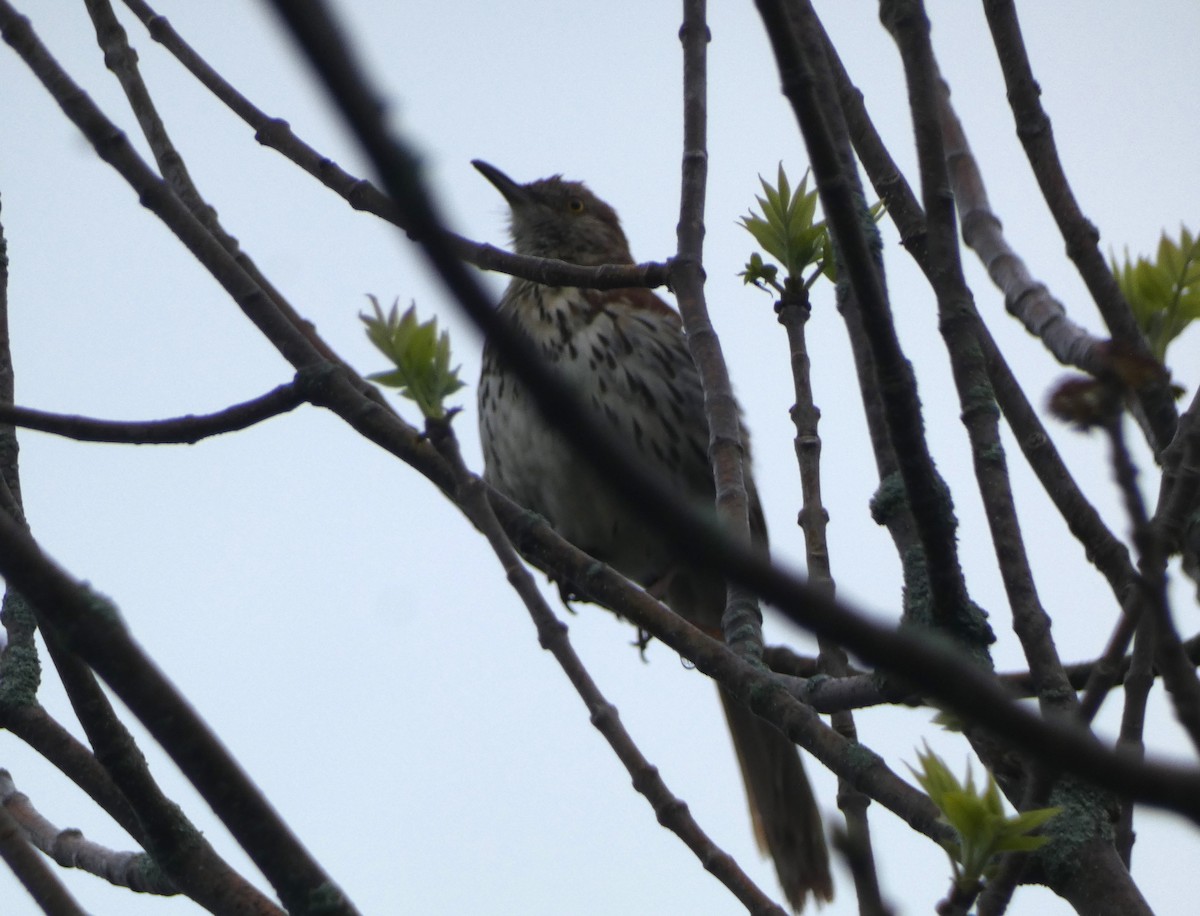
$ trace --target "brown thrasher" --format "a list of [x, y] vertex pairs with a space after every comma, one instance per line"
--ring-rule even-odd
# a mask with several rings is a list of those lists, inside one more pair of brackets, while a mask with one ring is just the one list
[[[598, 290], [547, 286], [519, 278], [509, 284], [498, 309], [576, 389], [582, 401], [644, 460], [661, 470], [689, 496], [713, 501], [714, 485], [708, 455], [709, 434], [698, 373], [688, 351], [680, 316], [653, 293], [645, 288]], [[598, 477], [561, 435], [547, 425], [531, 398], [490, 345], [485, 345], [478, 400], [486, 480], [499, 491], [542, 516], [567, 540], [663, 598], [672, 610], [719, 639], [726, 592], [721, 578], [695, 570]], [[820, 815], [795, 745], [771, 724], [753, 714], [722, 688], [720, 694], [742, 772], [759, 848], [771, 855], [788, 901], [798, 912], [810, 892], [821, 902], [833, 897]], [[635, 263], [615, 211], [581, 184], [557, 176], [521, 185], [486, 162], [472, 162], [510, 204], [513, 247], [518, 254], [552, 258], [586, 266]], [[751, 485], [751, 523], [757, 542], [766, 545], [762, 508]]]

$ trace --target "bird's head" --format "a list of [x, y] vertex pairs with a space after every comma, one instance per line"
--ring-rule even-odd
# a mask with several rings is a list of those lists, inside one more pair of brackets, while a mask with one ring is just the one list
[[499, 190], [510, 206], [513, 247], [518, 254], [557, 259], [587, 266], [611, 263], [633, 263], [628, 244], [615, 211], [580, 182], [567, 181], [558, 175], [520, 185], [497, 168], [479, 159], [471, 163]]

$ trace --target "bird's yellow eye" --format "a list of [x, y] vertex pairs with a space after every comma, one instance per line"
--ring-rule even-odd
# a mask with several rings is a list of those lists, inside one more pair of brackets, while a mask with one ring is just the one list
[[584, 209], [584, 204], [582, 200], [576, 197], [572, 197], [568, 199], [568, 206], [569, 210], [575, 213], [581, 213]]

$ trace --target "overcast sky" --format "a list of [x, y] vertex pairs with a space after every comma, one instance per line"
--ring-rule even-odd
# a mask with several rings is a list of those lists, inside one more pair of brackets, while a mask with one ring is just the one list
[[[363, 913], [734, 914], [743, 910], [655, 818], [594, 728], [479, 537], [425, 480], [314, 407], [193, 447], [104, 447], [21, 433], [24, 503], [36, 537], [55, 559], [116, 601], [135, 635], [206, 719]], [[506, 243], [503, 199], [468, 164], [483, 157], [523, 181], [559, 172], [584, 181], [618, 209], [638, 259], [664, 259], [674, 251], [681, 134], [679, 4], [346, 0], [338, 5], [459, 232], [495, 244]], [[102, 164], [8, 47], [0, 49], [0, 199], [11, 264], [9, 299], [19, 404], [107, 418], [146, 419], [217, 410], [291, 379], [291, 369], [113, 171]], [[1162, 229], [1200, 228], [1200, 100], [1193, 81], [1200, 9], [1192, 0], [1164, 0], [1139, 7], [1063, 0], [1020, 4], [1032, 61], [1076, 195], [1112, 250], [1152, 251]], [[357, 320], [367, 293], [416, 305], [450, 329], [468, 387], [456, 425], [469, 462], [480, 468], [473, 395], [481, 344], [396, 230], [352, 208], [266, 148], [121, 10], [152, 93], [199, 187], [245, 250], [332, 346], [364, 374], [384, 368]], [[780, 160], [798, 178], [807, 162], [752, 3], [712, 4], [709, 87], [708, 300], [751, 428], [776, 556], [802, 566], [785, 339], [766, 297], [739, 282], [751, 240], [735, 223]], [[568, 618], [573, 641], [638, 743], [708, 832], [774, 895], [774, 873], [755, 851], [714, 689], [659, 645], [640, 661], [629, 628], [592, 607]], [[1078, 322], [1102, 335], [1102, 325], [1069, 263], [1019, 147], [979, 3], [931, 2], [935, 46], [997, 210], [1015, 246]], [[842, 325], [823, 284], [810, 326], [833, 572], [841, 594], [889, 620], [899, 614], [900, 570], [886, 533], [870, 521], [867, 505], [876, 483]], [[157, 9], [235, 86], [349, 171], [366, 175], [364, 163], [263, 3], [159, 0]], [[955, 491], [972, 597], [992, 613], [999, 669], [1022, 669], [977, 496], [931, 296], [885, 221], [889, 282], [903, 342], [918, 372], [933, 452]], [[1097, 655], [1113, 623], [1113, 601], [1008, 441], [1009, 455], [1039, 590], [1068, 661]], [[910, 179], [916, 177], [900, 66], [872, 2], [817, 3], [881, 133]], [[132, 137], [137, 127], [98, 50], [82, 3], [17, 0], [61, 63]], [[902, 913], [928, 913], [949, 882], [945, 854], [876, 805], [871, 808], [884, 891]], [[1178, 817], [1141, 814], [1133, 873], [1159, 913], [1185, 912], [1200, 840]], [[48, 819], [119, 849], [131, 841], [22, 743], [0, 733], [0, 761]], [[876, 710], [859, 715], [860, 736], [903, 775], [925, 738], [961, 772], [967, 745], [930, 724], [930, 711]], [[1003, 300], [968, 254], [969, 278], [980, 308], [1036, 404], [1062, 371], [1004, 312]], [[1126, 532], [1099, 439], [1052, 427], [1060, 449], [1115, 531]], [[192, 913], [193, 903], [136, 898], [87, 875], [64, 878], [92, 914]], [[177, 772], [147, 739], [153, 769], [223, 853], [263, 883]], [[1169, 357], [1189, 396], [1200, 382], [1200, 334], [1188, 332]], [[1154, 754], [1183, 754], [1185, 746], [1160, 703], [1150, 724]], [[21, 916], [35, 909], [9, 874], [0, 874], [0, 911]], [[1047, 891], [1022, 889], [1018, 912], [1068, 913]], [[833, 915], [857, 912], [851, 885], [839, 865]], [[768, 637], [807, 649], [812, 643], [768, 614]], [[819, 795], [835, 820], [835, 779], [810, 764]], [[42, 699], [68, 725], [70, 713], [50, 675]], [[1176, 585], [1182, 630], [1195, 631], [1189, 588]], [[1152, 466], [1143, 467], [1145, 492], [1158, 490]], [[1111, 732], [1119, 694], [1102, 717]]]

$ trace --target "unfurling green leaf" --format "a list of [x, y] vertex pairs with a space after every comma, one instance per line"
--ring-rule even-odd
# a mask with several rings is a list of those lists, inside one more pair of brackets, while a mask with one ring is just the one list
[[1004, 852], [1033, 851], [1048, 842], [1048, 837], [1031, 835], [1059, 812], [1058, 808], [1043, 808], [1006, 816], [998, 788], [990, 774], [982, 791], [977, 789], [969, 765], [965, 784], [960, 783], [941, 759], [926, 746], [924, 753], [917, 752], [921, 770], [910, 768], [919, 783], [942, 814], [942, 820], [956, 832], [957, 839], [943, 844], [951, 860], [956, 882], [963, 888], [977, 888], [980, 882], [992, 875], [998, 863], [997, 857]]
[[417, 322], [414, 303], [401, 316], [398, 311], [398, 301], [394, 302], [386, 316], [375, 296], [368, 294], [374, 314], [359, 313], [369, 339], [396, 367], [392, 370], [373, 374], [367, 377], [384, 386], [398, 388], [401, 395], [414, 401], [426, 418], [440, 419], [445, 416], [444, 399], [465, 386], [458, 376], [458, 367], [450, 368], [450, 343], [447, 331], [438, 334], [436, 318], [424, 323]]
[[[756, 198], [761, 214], [750, 213], [740, 219], [740, 223], [767, 254], [781, 265], [787, 282], [811, 284], [831, 260], [827, 232], [824, 222], [814, 222], [818, 194], [807, 190], [807, 174], [794, 192], [780, 163], [775, 187], [759, 176], [764, 195]], [[746, 282], [764, 287], [764, 283], [782, 292], [784, 286], [777, 281], [779, 267], [765, 264], [761, 254], [754, 251], [742, 275]], [[803, 273], [813, 266], [818, 268], [812, 279], [804, 282]]]
[[1162, 234], [1154, 262], [1140, 256], [1132, 262], [1126, 249], [1123, 265], [1110, 255], [1112, 270], [1122, 292], [1129, 303], [1156, 359], [1163, 362], [1167, 347], [1192, 321], [1200, 317], [1200, 238], [1193, 237], [1187, 228], [1182, 227], [1178, 242]]
[[[746, 283], [783, 293], [790, 283], [793, 289], [809, 289], [822, 275], [836, 281], [834, 258], [827, 227], [824, 221], [815, 221], [818, 199], [817, 190], [807, 191], [808, 173], [793, 191], [781, 163], [774, 187], [760, 176], [764, 196], [756, 196], [760, 213], [750, 212], [738, 221], [754, 238], [756, 243], [780, 266], [768, 264], [759, 252], [752, 253], [744, 271], [740, 273]], [[877, 221], [883, 212], [881, 203], [877, 203], [869, 211]], [[804, 274], [811, 269], [813, 273], [806, 279]], [[778, 278], [782, 268], [783, 280]]]

